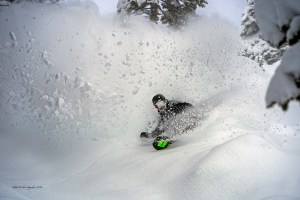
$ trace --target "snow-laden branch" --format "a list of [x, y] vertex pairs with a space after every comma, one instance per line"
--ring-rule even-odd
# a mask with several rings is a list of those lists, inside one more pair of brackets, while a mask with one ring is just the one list
[[[299, 20], [297, 20], [300, 14], [300, 1], [298, 0], [255, 0], [255, 14], [258, 24], [261, 29], [262, 34], [267, 41], [271, 43], [271, 45], [275, 46], [279, 46], [284, 43], [287, 39], [287, 31], [289, 36], [294, 35], [295, 29], [299, 28]], [[292, 39], [293, 38], [288, 38], [288, 41]], [[296, 32], [300, 30], [298, 29]]]
[[277, 69], [269, 85], [266, 97], [267, 106], [269, 107], [277, 103], [286, 111], [289, 101], [295, 99], [300, 101], [300, 86], [299, 82], [300, 76], [300, 41], [299, 43], [300, 35], [300, 0], [255, 0], [255, 13], [257, 22], [261, 30], [262, 35], [271, 45], [278, 47], [287, 41], [291, 47], [287, 50], [283, 56], [281, 63]]
[[288, 104], [290, 100], [295, 99], [299, 100], [300, 96], [300, 89], [299, 84], [297, 81], [300, 76], [300, 43], [294, 46], [287, 50], [283, 56], [282, 61], [278, 68], [276, 70], [275, 74], [272, 78], [267, 91], [266, 100], [267, 106], [269, 107], [277, 103], [286, 111]]

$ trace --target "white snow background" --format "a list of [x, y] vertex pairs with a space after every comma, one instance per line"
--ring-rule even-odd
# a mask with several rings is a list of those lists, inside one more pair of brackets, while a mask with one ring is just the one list
[[[116, 16], [99, 16], [94, 3], [71, 3], [60, 5], [22, 3], [0, 8], [0, 137], [0, 199], [68, 200], [85, 199], [190, 199], [217, 200], [260, 199], [293, 200], [300, 199], [300, 137], [299, 108], [297, 104], [291, 104], [289, 112], [284, 113], [278, 109], [265, 109], [264, 98], [267, 86], [276, 67], [265, 67], [265, 72], [254, 62], [238, 55], [242, 45], [237, 30], [219, 19], [203, 18], [181, 31], [172, 31], [162, 26], [157, 26], [137, 17], [121, 20]], [[182, 136], [166, 150], [155, 151], [150, 143], [140, 141], [139, 133], [152, 128], [158, 115], [151, 105], [151, 97], [157, 93], [162, 93], [169, 98], [193, 103], [202, 118], [200, 126]]]

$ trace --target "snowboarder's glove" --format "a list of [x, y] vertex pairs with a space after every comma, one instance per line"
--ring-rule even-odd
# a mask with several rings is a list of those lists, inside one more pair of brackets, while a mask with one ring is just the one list
[[145, 132], [143, 132], [140, 134], [140, 138], [149, 138], [149, 133]]

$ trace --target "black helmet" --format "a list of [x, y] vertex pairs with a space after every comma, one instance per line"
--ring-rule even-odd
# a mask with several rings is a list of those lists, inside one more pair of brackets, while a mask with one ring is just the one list
[[159, 94], [155, 95], [152, 99], [152, 103], [155, 104], [160, 101], [165, 101], [166, 99], [162, 94]]

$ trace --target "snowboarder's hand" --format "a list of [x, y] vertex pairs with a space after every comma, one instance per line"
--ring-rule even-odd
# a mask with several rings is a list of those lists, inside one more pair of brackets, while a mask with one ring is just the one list
[[140, 134], [140, 138], [149, 138], [149, 133], [145, 132], [143, 132]]

